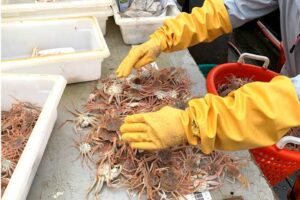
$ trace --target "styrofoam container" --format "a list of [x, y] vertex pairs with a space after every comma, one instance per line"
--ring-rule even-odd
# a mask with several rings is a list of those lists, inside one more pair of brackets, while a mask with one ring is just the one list
[[[1, 72], [25, 73], [48, 74], [59, 74], [64, 76], [69, 83], [88, 81], [100, 79], [101, 73], [101, 65], [104, 58], [108, 57], [110, 53], [95, 17], [80, 17], [82, 18], [52, 19], [27, 21], [2, 22], [2, 53], [1, 57], [2, 61]], [[32, 53], [35, 48], [43, 50], [47, 50], [64, 48], [73, 49], [75, 52], [62, 52], [61, 54], [32, 57]]]
[[112, 16], [113, 14], [111, 6], [112, 4], [112, 0], [56, 0], [56, 2], [45, 3], [37, 2], [34, 0], [3, 0], [1, 10], [2, 20], [5, 21], [28, 20], [43, 19], [55, 18], [76, 17], [93, 16], [97, 18], [98, 22], [104, 36], [106, 33], [106, 22], [109, 16]]
[[167, 7], [166, 16], [150, 17], [140, 17], [132, 18], [122, 17], [119, 12], [119, 8], [115, 2], [113, 5], [114, 18], [117, 25], [119, 25], [124, 43], [129, 44], [139, 44], [144, 42], [148, 40], [150, 35], [157, 29], [161, 26], [162, 26], [164, 21], [169, 18], [177, 16], [180, 12], [176, 6], [169, 6]]
[[56, 120], [57, 118], [57, 108], [66, 85], [66, 81], [62, 76], [54, 75], [17, 74], [9, 74], [3, 73], [0, 75], [2, 88], [1, 95], [1, 110], [6, 111], [10, 109], [12, 104], [16, 102], [15, 98], [21, 101], [26, 101], [42, 107], [41, 113], [29, 138], [24, 150], [19, 160], [8, 185], [1, 199], [4, 200], [25, 200], [37, 170]]

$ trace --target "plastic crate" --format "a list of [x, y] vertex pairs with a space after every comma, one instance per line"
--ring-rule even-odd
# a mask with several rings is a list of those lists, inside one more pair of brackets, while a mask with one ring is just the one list
[[300, 170], [300, 153], [295, 151], [293, 151], [286, 149], [280, 149], [275, 145], [272, 146], [263, 148], [252, 149], [251, 152], [256, 162], [271, 185], [274, 186], [281, 181], [291, 175], [298, 170]]
[[99, 1], [95, 0], [62, 0], [55, 2], [50, 2], [46, 3], [40, 2], [35, 2], [35, 0], [23, 0], [19, 1], [13, 0], [3, 0], [1, 10], [2, 20], [5, 21], [28, 20], [42, 19], [55, 18], [78, 17], [93, 16], [97, 18], [98, 22], [104, 36], [106, 33], [106, 24], [108, 17], [113, 15], [112, 8], [112, 0], [103, 0]]
[[150, 17], [139, 17], [133, 18], [123, 17], [120, 15], [118, 6], [115, 2], [113, 5], [114, 18], [117, 25], [119, 25], [124, 43], [129, 44], [139, 44], [144, 42], [148, 40], [150, 35], [161, 26], [162, 26], [164, 21], [169, 18], [177, 16], [180, 12], [176, 6], [171, 6], [167, 7], [167, 9], [166, 16]]
[[[97, 80], [101, 77], [101, 67], [103, 59], [110, 55], [107, 45], [95, 17], [83, 17], [79, 18], [49, 19], [42, 20], [6, 22], [2, 23], [2, 67], [1, 65], [2, 72], [25, 73], [48, 74], [56, 74], [63, 75], [69, 83]], [[59, 54], [34, 57], [32, 57], [33, 48], [38, 48], [42, 50], [47, 50], [65, 48], [71, 48], [75, 52], [63, 52]]]
[[6, 88], [1, 91], [1, 111], [9, 110], [14, 102], [15, 104], [15, 98], [21, 101], [27, 101], [42, 107], [41, 113], [29, 138], [24, 150], [19, 160], [8, 185], [1, 199], [4, 200], [25, 200], [33, 180], [42, 157], [57, 117], [57, 108], [66, 85], [66, 81], [62, 76], [54, 75], [44, 75], [22, 74], [9, 74], [3, 73], [0, 75], [2, 88]]

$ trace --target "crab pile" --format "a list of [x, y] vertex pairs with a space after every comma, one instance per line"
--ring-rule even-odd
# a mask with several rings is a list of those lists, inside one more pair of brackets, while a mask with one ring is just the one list
[[231, 75], [224, 78], [228, 82], [218, 85], [218, 86], [217, 90], [219, 95], [223, 97], [227, 96], [230, 92], [236, 90], [244, 85], [248, 83], [253, 82], [252, 78], [243, 78], [237, 77], [233, 75]]
[[[227, 96], [230, 92], [235, 90], [239, 88], [248, 83], [253, 82], [252, 78], [242, 78], [236, 77], [233, 75], [225, 77], [227, 83], [219, 84], [217, 90], [219, 95], [223, 97]], [[292, 128], [287, 132], [286, 136], [289, 136], [300, 137], [300, 127], [294, 127], [296, 128]], [[290, 150], [299, 151], [300, 151], [300, 145], [294, 144], [288, 144], [284, 147]]]
[[2, 144], [1, 152], [1, 191], [3, 192], [8, 184], [11, 177], [19, 159], [24, 149], [30, 135], [40, 114], [41, 110], [40, 108], [27, 102], [22, 102], [18, 101], [14, 103], [9, 111], [1, 111], [1, 146]]
[[215, 152], [210, 155], [204, 155], [199, 147], [185, 145], [159, 151], [149, 152], [132, 149], [120, 139], [119, 129], [124, 119], [128, 115], [145, 112], [157, 111], [165, 105], [173, 106], [179, 109], [185, 109], [187, 101], [190, 97], [190, 81], [185, 70], [180, 68], [166, 68], [158, 70], [150, 68], [144, 68], [136, 75], [131, 75], [127, 78], [122, 80], [112, 75], [99, 81], [95, 89], [89, 96], [83, 112], [78, 110], [70, 111], [76, 116], [74, 120], [74, 129], [78, 139], [75, 140], [75, 146], [78, 150], [83, 165], [93, 168], [97, 167], [95, 180], [88, 189], [87, 198], [92, 195], [94, 199], [98, 198], [104, 183], [109, 187], [127, 187], [129, 195], [135, 193], [141, 200], [144, 196], [148, 199], [176, 199], [192, 192], [213, 189], [220, 187], [225, 179], [231, 182], [238, 181], [247, 186], [249, 181], [240, 173], [240, 168], [246, 166], [247, 160], [228, 156], [221, 152]]

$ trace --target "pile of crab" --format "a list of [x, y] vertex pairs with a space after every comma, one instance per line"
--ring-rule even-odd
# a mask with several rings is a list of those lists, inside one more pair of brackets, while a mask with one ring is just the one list
[[[231, 75], [226, 77], [225, 78], [227, 82], [228, 83], [219, 84], [217, 90], [219, 95], [223, 97], [227, 96], [230, 92], [235, 90], [239, 88], [248, 83], [253, 82], [253, 79], [251, 78], [243, 78], [237, 77], [233, 75]], [[300, 127], [294, 127], [296, 128], [292, 128], [285, 134], [288, 136], [300, 137]], [[286, 145], [285, 148], [290, 149], [288, 150], [300, 151], [300, 145], [290, 143]]]
[[127, 78], [121, 80], [112, 75], [98, 82], [95, 89], [89, 96], [83, 112], [69, 110], [77, 117], [73, 120], [75, 132], [78, 136], [75, 147], [79, 150], [83, 165], [97, 168], [96, 177], [87, 192], [87, 198], [92, 195], [94, 199], [98, 198], [104, 183], [109, 187], [126, 187], [129, 194], [135, 193], [141, 200], [144, 196], [148, 199], [177, 199], [192, 192], [214, 189], [220, 187], [225, 179], [231, 182], [238, 181], [247, 186], [249, 181], [240, 173], [240, 168], [248, 164], [246, 159], [233, 158], [221, 152], [215, 152], [210, 155], [204, 155], [199, 147], [185, 145], [154, 152], [149, 152], [132, 149], [120, 139], [119, 129], [124, 119], [128, 115], [145, 112], [157, 111], [164, 106], [169, 105], [184, 110], [186, 101], [190, 98], [190, 89], [191, 83], [185, 70], [180, 68], [166, 68], [158, 70], [150, 68], [145, 68], [136, 75], [131, 75]]
[[40, 107], [35, 106], [30, 103], [17, 101], [16, 103], [12, 104], [10, 111], [1, 111], [1, 146], [2, 144], [1, 153], [1, 191], [3, 192], [8, 184], [11, 177], [19, 159], [24, 149], [30, 135], [40, 114], [41, 110]]
[[230, 92], [236, 90], [244, 85], [248, 83], [253, 82], [253, 79], [251, 78], [246, 78], [248, 77], [243, 78], [237, 77], [233, 75], [230, 75], [225, 77], [226, 83], [220, 84], [217, 89], [219, 95], [223, 97], [227, 96]]

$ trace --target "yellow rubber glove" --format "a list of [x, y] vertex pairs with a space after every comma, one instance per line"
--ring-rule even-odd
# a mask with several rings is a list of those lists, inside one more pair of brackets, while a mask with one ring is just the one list
[[203, 153], [209, 153], [215, 149], [228, 150], [237, 150], [248, 149], [273, 145], [292, 127], [300, 126], [300, 103], [298, 99], [296, 91], [289, 78], [282, 76], [276, 76], [270, 83], [256, 82], [247, 84], [223, 98], [215, 95], [209, 94], [202, 99], [197, 99], [189, 101], [189, 107], [188, 111], [198, 128], [198, 131], [194, 131], [193, 134], [199, 136], [201, 140], [201, 145]]
[[131, 72], [132, 68], [138, 69], [154, 61], [158, 56], [161, 52], [161, 50], [159, 46], [159, 42], [154, 39], [152, 39], [136, 47], [132, 48], [127, 56], [121, 63], [116, 71], [116, 75], [121, 78], [122, 77], [127, 77]]
[[199, 138], [203, 153], [211, 153], [214, 149], [227, 150], [235, 150], [248, 149], [272, 145], [278, 141], [290, 128], [300, 126], [300, 104], [294, 87], [289, 78], [282, 76], [277, 76], [270, 83], [257, 82], [249, 83], [223, 98], [212, 94], [208, 94], [203, 98], [189, 101], [189, 108], [183, 111], [168, 107], [166, 107], [157, 112], [128, 116], [121, 128], [122, 135], [122, 139], [131, 143], [132, 148], [149, 149], [159, 149], [180, 144], [186, 141], [193, 145], [197, 144]]
[[189, 142], [192, 143], [197, 144], [197, 137], [192, 135], [190, 138], [187, 138], [184, 128], [189, 122], [188, 113], [182, 110], [181, 110], [166, 106], [160, 110], [156, 112], [141, 114], [132, 115], [125, 118], [125, 123], [121, 126], [120, 130], [122, 134], [122, 139], [130, 143], [130, 147], [147, 150], [152, 150], [161, 149], [174, 146], [185, 143], [189, 139]]
[[209, 42], [222, 35], [231, 32], [232, 30], [229, 17], [226, 9], [223, 0], [206, 0], [203, 6], [198, 8], [194, 8], [191, 14], [183, 13], [179, 14], [175, 19], [171, 19], [165, 20], [163, 26], [153, 33], [148, 41], [132, 49], [127, 56], [121, 63], [116, 72], [118, 77], [124, 77], [128, 76], [133, 68], [138, 69], [147, 64], [154, 61], [161, 51], [166, 52], [181, 50], [201, 42]]

